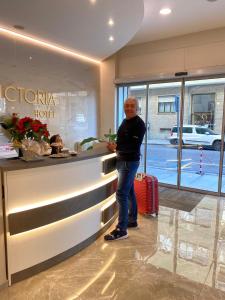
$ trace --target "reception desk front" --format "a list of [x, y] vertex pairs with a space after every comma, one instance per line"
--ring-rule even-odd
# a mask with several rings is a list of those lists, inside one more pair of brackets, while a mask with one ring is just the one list
[[[115, 193], [117, 177], [114, 164], [116, 156], [100, 149], [96, 151], [86, 152], [74, 157], [56, 159], [48, 158], [39, 162], [24, 162], [20, 160], [4, 160], [0, 162], [1, 169], [3, 213], [4, 217], [5, 249], [5, 257], [0, 257], [0, 267], [4, 273], [4, 264], [6, 275], [0, 273], [0, 280], [4, 281], [4, 278], [8, 278], [9, 285], [46, 269], [76, 253], [94, 241], [115, 219], [116, 213]], [[3, 248], [2, 237], [0, 246]]]

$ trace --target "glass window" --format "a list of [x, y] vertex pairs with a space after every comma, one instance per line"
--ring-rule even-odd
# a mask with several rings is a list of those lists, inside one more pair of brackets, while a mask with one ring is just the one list
[[158, 111], [159, 113], [163, 113], [164, 111], [164, 103], [158, 103]]
[[165, 112], [169, 112], [172, 110], [170, 109], [171, 107], [170, 103], [166, 103], [164, 104], [165, 106]]
[[183, 128], [182, 132], [185, 133], [192, 133], [193, 132], [193, 128], [191, 127], [183, 127]]
[[199, 134], [203, 134], [214, 135], [217, 134], [213, 131], [207, 128], [202, 128], [196, 127], [196, 133]]
[[207, 94], [192, 94], [192, 124], [201, 125], [207, 125], [211, 128], [213, 129], [214, 127], [215, 101], [215, 93], [211, 93]]
[[170, 96], [158, 96], [158, 112], [161, 113], [175, 113], [175, 96], [172, 96], [168, 95]]
[[[193, 132], [193, 128], [191, 127], [183, 127], [182, 132], [185, 133], [192, 133]], [[177, 127], [173, 127], [172, 131], [173, 133], [177, 133]]]

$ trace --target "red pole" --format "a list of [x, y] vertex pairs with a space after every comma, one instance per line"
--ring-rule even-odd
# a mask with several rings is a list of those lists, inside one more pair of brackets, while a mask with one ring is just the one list
[[200, 146], [198, 148], [200, 151], [200, 161], [199, 168], [199, 172], [196, 173], [202, 176], [203, 175], [204, 175], [202, 163], [203, 161], [203, 148], [204, 147]]

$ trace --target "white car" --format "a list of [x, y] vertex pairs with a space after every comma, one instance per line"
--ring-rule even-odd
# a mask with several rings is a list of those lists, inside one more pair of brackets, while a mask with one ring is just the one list
[[[185, 144], [190, 145], [197, 145], [208, 146], [213, 147], [214, 150], [219, 151], [220, 151], [221, 145], [221, 135], [216, 133], [210, 129], [206, 127], [197, 125], [183, 125], [182, 136], [182, 144], [185, 145]], [[171, 130], [171, 133], [169, 139], [170, 143], [174, 145], [178, 144], [177, 127], [178, 126], [174, 126]]]

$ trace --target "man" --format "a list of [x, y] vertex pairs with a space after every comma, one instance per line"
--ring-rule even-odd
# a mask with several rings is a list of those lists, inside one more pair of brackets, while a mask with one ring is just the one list
[[126, 116], [119, 128], [117, 134], [117, 143], [109, 143], [108, 146], [109, 150], [116, 151], [117, 155], [118, 184], [116, 194], [117, 201], [119, 205], [119, 214], [118, 223], [115, 229], [109, 234], [105, 235], [105, 240], [110, 241], [128, 238], [127, 229], [129, 227], [137, 227], [137, 207], [136, 198], [134, 190], [134, 181], [137, 170], [139, 166], [140, 158], [140, 149], [146, 129], [144, 122], [137, 114], [138, 108], [138, 102], [136, 98], [129, 97], [124, 103], [124, 111]]

